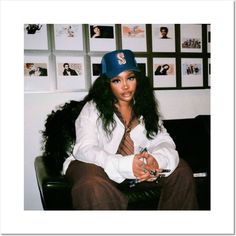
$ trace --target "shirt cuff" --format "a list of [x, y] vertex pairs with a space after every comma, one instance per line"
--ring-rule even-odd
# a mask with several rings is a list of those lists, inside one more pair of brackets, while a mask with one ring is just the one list
[[119, 160], [119, 164], [118, 166], [119, 172], [124, 178], [129, 179], [134, 179], [136, 178], [133, 173], [133, 161], [134, 155], [129, 155], [127, 156], [121, 157]]
[[163, 157], [159, 154], [155, 155], [156, 154], [151, 154], [155, 159], [158, 163], [160, 169], [164, 169], [167, 168], [168, 164], [167, 160], [165, 160], [167, 159]]

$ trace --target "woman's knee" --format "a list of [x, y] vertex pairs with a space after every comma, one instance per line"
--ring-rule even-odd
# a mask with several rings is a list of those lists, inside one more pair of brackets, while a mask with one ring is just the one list
[[73, 204], [74, 208], [81, 209], [121, 209], [126, 207], [127, 201], [124, 197], [122, 193], [110, 182], [100, 177], [96, 176], [91, 176], [91, 177], [77, 181], [72, 188], [72, 196]]
[[193, 173], [191, 168], [188, 163], [184, 160], [180, 158], [179, 164], [176, 169], [176, 171], [180, 171], [179, 172], [184, 174], [187, 175], [193, 176]]
[[182, 182], [188, 183], [186, 182], [192, 183], [194, 181], [193, 174], [192, 170], [189, 165], [185, 160], [182, 159], [181, 158], [177, 167], [171, 175], [166, 178], [167, 181]]
[[72, 192], [74, 192], [75, 191], [80, 193], [80, 194], [93, 195], [101, 191], [104, 187], [106, 188], [107, 183], [108, 185], [107, 181], [100, 177], [94, 176], [90, 176], [92, 177], [85, 178], [81, 178], [77, 181], [74, 184], [72, 188]]

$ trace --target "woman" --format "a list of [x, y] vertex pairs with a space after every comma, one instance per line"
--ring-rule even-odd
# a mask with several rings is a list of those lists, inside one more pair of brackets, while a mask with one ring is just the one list
[[101, 38], [101, 30], [99, 26], [95, 25], [94, 25], [92, 29], [93, 29], [92, 36], [92, 38]]
[[[76, 209], [91, 209], [104, 210], [127, 209], [128, 200], [124, 194], [118, 190], [119, 184], [130, 179], [136, 179], [137, 185], [147, 187], [161, 187], [162, 191], [158, 209], [196, 209], [197, 206], [194, 185], [191, 171], [184, 161], [180, 160], [173, 141], [163, 126], [161, 122], [157, 104], [148, 78], [141, 74], [136, 62], [132, 51], [128, 50], [118, 50], [105, 54], [102, 60], [102, 74], [94, 83], [88, 94], [85, 98], [86, 103], [76, 121], [76, 143], [73, 151], [73, 155], [66, 160], [64, 164], [64, 172], [73, 185], [72, 190], [72, 195], [73, 207]], [[166, 176], [159, 180], [159, 174]], [[164, 173], [160, 173], [164, 169], [170, 172]]]

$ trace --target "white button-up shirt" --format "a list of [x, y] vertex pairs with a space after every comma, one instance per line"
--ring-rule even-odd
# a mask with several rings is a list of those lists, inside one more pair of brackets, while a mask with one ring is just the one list
[[[132, 170], [133, 159], [135, 154], [126, 156], [121, 155], [116, 153], [122, 138], [124, 134], [125, 128], [123, 124], [115, 113], [114, 118], [116, 122], [116, 125], [110, 137], [108, 136], [104, 130], [102, 124], [101, 119], [99, 119], [99, 113], [94, 102], [87, 102], [83, 108], [75, 123], [76, 131], [76, 142], [73, 150], [73, 154], [66, 159], [63, 165], [63, 173], [64, 175], [71, 161], [76, 159], [88, 163], [92, 163], [103, 168], [109, 177], [109, 178], [118, 183], [120, 183], [126, 179], [134, 179], [135, 177]], [[148, 152], [156, 159], [159, 165], [159, 168], [166, 168], [171, 170], [166, 176], [170, 175], [178, 165], [179, 159], [178, 153], [175, 148], [175, 144], [163, 125], [162, 125], [157, 135], [151, 140], [146, 137], [146, 132], [142, 116], [140, 122], [135, 128], [130, 131], [130, 136], [134, 143], [134, 153], [139, 153], [141, 148], [147, 148]]]

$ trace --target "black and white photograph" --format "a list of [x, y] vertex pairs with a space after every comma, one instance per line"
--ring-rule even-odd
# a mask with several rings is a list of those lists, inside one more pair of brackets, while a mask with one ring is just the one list
[[114, 31], [113, 26], [100, 25], [96, 25], [97, 24], [93, 25], [90, 25], [90, 38], [106, 38], [113, 39], [114, 37]]
[[96, 63], [92, 64], [92, 76], [99, 76], [100, 75], [102, 71], [102, 67], [101, 63]]
[[175, 58], [153, 58], [153, 84], [154, 88], [160, 88], [167, 87], [165, 88], [172, 87], [176, 87], [176, 68], [175, 70], [176, 65]]
[[89, 36], [90, 50], [93, 51], [105, 51], [114, 50], [116, 47], [115, 37], [116, 33], [115, 32], [115, 25], [113, 24], [90, 24], [89, 27]]
[[154, 52], [174, 52], [175, 50], [175, 25], [173, 24], [152, 24], [152, 47]]
[[174, 70], [173, 71], [174, 65], [172, 64], [155, 64], [154, 66], [155, 70], [154, 75], [169, 75], [173, 74]]
[[182, 71], [183, 69], [183, 74], [184, 76], [189, 75], [200, 75], [202, 72], [202, 68], [201, 64], [193, 63], [186, 63], [188, 64], [183, 64]]
[[144, 75], [148, 76], [148, 69], [147, 62], [147, 58], [143, 57], [136, 57], [136, 61], [139, 68]]
[[200, 58], [183, 58], [181, 59], [182, 83], [182, 87], [202, 87], [203, 85], [203, 66], [202, 59]]
[[48, 40], [47, 29], [47, 25], [45, 24], [24, 24], [24, 48], [30, 50], [48, 50]]
[[85, 81], [84, 62], [84, 57], [70, 56], [65, 57], [61, 56], [57, 56], [56, 58], [57, 72], [57, 89], [60, 90], [66, 90], [64, 91], [73, 90], [81, 90], [85, 89], [86, 85]]
[[66, 76], [64, 77], [67, 78], [70, 76], [77, 76], [81, 74], [82, 72], [82, 65], [80, 64], [74, 63], [70, 63], [66, 62], [64, 63], [58, 63], [58, 75], [62, 76]]
[[41, 76], [43, 77], [48, 76], [48, 67], [47, 69], [48, 65], [45, 63], [37, 63], [27, 62], [29, 63], [25, 63], [24, 72], [25, 77], [41, 77]]
[[101, 63], [102, 57], [94, 56], [90, 58], [91, 63], [90, 68], [91, 66], [91, 83], [93, 83], [100, 74], [102, 70], [102, 65]]
[[201, 24], [181, 24], [180, 26], [181, 44], [181, 52], [202, 52], [202, 28]]
[[51, 88], [51, 81], [49, 78], [50, 73], [49, 64], [49, 60], [48, 56], [25, 56], [24, 59], [24, 87], [25, 91], [37, 91], [50, 90]]
[[58, 50], [75, 50], [82, 51], [83, 49], [83, 44], [82, 25], [80, 24], [54, 24], [55, 45], [55, 49]]

